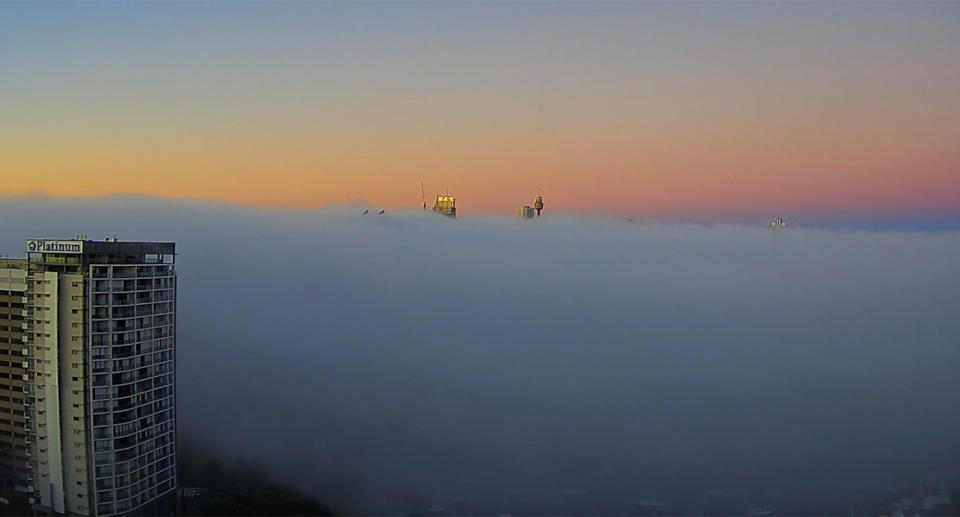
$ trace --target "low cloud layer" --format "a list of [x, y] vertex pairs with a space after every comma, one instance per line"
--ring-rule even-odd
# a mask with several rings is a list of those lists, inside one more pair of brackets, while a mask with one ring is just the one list
[[218, 205], [133, 198], [75, 201], [9, 197], [0, 203], [0, 252], [19, 257], [26, 238], [85, 235], [177, 241], [179, 254], [178, 379], [182, 442], [255, 459], [344, 512], [406, 513], [436, 504], [494, 512], [629, 513], [638, 500], [661, 500], [679, 511], [704, 512], [725, 505], [738, 512], [757, 504], [788, 512], [819, 512], [870, 503], [898, 477], [954, 461], [960, 451], [960, 333], [959, 235], [803, 230], [777, 232], [750, 226], [632, 223], [614, 219], [549, 216], [535, 222], [485, 216], [455, 220], [414, 212], [363, 215], [351, 207], [312, 212], [275, 212]]

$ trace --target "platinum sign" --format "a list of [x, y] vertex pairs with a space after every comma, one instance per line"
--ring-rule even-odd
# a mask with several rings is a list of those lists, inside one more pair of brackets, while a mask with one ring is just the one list
[[67, 241], [45, 240], [27, 240], [27, 252], [53, 253], [82, 254], [82, 241]]

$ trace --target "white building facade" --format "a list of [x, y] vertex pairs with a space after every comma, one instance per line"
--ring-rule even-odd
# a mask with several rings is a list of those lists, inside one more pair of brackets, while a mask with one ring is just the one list
[[121, 514], [144, 508], [176, 492], [175, 330], [176, 304], [175, 244], [161, 243], [75, 240], [57, 241], [37, 239], [28, 241], [27, 314], [26, 348], [29, 366], [27, 410], [31, 442], [34, 508], [47, 513], [103, 516]]

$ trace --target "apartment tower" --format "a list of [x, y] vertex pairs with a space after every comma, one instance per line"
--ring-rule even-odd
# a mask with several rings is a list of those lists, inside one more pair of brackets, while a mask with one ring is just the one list
[[27, 241], [23, 338], [19, 359], [24, 371], [26, 439], [30, 444], [30, 487], [34, 509], [43, 513], [103, 516], [133, 512], [148, 513], [176, 491], [175, 358], [175, 247], [174, 243], [95, 241], [80, 237], [70, 240], [35, 239]]
[[0, 484], [0, 512], [8, 515], [29, 512], [28, 496], [32, 479], [29, 467], [30, 454], [27, 433], [27, 419], [26, 410], [28, 367], [25, 344], [27, 312], [26, 305], [26, 284], [27, 264], [25, 260], [0, 259]]

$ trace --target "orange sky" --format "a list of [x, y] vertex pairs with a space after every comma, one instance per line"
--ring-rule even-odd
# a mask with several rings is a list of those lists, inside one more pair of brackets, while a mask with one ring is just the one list
[[[510, 213], [542, 191], [549, 209], [676, 217], [789, 211], [806, 214], [960, 212], [960, 95], [960, 71], [944, 44], [960, 49], [960, 20], [932, 8], [811, 6], [743, 7], [654, 5], [430, 7], [394, 22], [374, 7], [351, 9], [285, 5], [270, 28], [256, 23], [266, 6], [195, 6], [183, 18], [147, 4], [124, 8], [126, 18], [92, 5], [78, 7], [82, 24], [25, 6], [4, 5], [16, 42], [0, 59], [21, 72], [5, 89], [0, 122], [0, 192], [82, 196], [125, 193], [221, 200], [262, 206], [315, 207], [361, 198], [388, 209], [419, 206], [421, 179], [429, 196], [447, 189], [456, 195], [461, 212]], [[326, 34], [305, 22], [325, 15], [339, 20]], [[173, 18], [161, 28], [147, 22], [155, 16]], [[648, 11], [657, 11], [662, 23], [650, 23]], [[500, 33], [493, 23], [511, 21]], [[894, 23], [902, 33], [883, 31]], [[502, 9], [519, 11], [506, 19]]]

